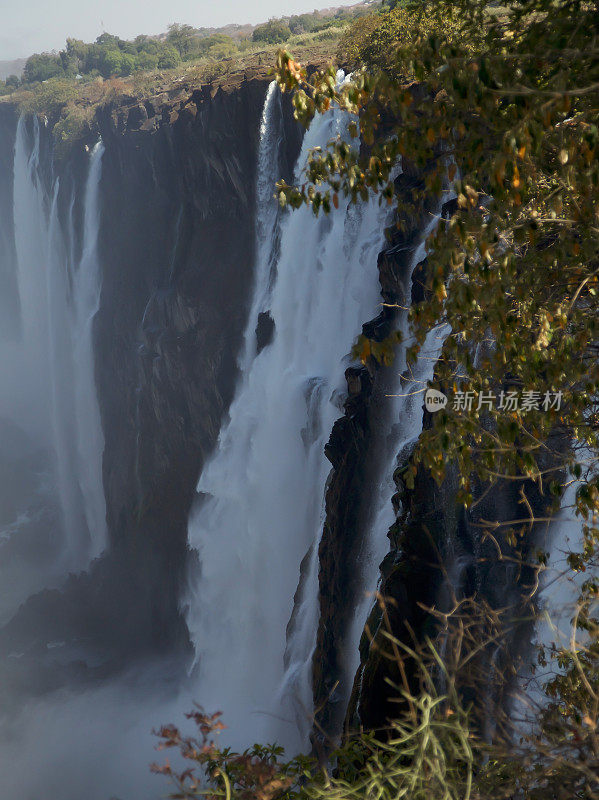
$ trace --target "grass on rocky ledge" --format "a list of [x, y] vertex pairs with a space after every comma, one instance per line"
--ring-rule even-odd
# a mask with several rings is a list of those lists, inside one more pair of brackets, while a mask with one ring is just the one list
[[[38, 114], [48, 118], [53, 128], [56, 158], [60, 160], [65, 157], [76, 142], [91, 134], [97, 109], [110, 104], [132, 105], [143, 100], [160, 99], [165, 105], [185, 98], [198, 88], [209, 85], [216, 91], [220, 86], [235, 85], [248, 73], [268, 75], [275, 63], [278, 45], [266, 46], [256, 46], [243, 53], [217, 60], [204, 58], [197, 61], [184, 63], [173, 69], [137, 72], [127, 77], [76, 79], [53, 78], [31, 87], [24, 87], [0, 98], [0, 102], [16, 107], [20, 113]], [[305, 34], [291, 37], [289, 44], [304, 62], [323, 66], [333, 62], [343, 30], [338, 28], [313, 34]]]
[[[204, 58], [191, 62], [187, 62], [168, 70], [140, 71], [126, 77], [77, 79], [54, 78], [32, 86], [26, 86], [0, 98], [0, 103], [16, 105], [25, 112], [45, 114], [53, 116], [68, 104], [75, 104], [82, 108], [95, 107], [122, 97], [138, 99], [145, 99], [165, 93], [189, 91], [208, 84], [225, 85], [230, 77], [250, 71], [262, 70], [266, 72], [274, 66], [279, 44], [268, 46], [256, 46], [242, 53], [216, 60]], [[304, 63], [326, 64], [334, 60], [343, 29], [327, 30], [313, 34], [304, 34], [291, 37], [287, 45], [293, 48]]]

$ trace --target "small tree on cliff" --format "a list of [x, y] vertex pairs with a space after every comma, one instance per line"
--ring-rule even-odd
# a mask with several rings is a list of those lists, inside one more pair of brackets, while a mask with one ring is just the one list
[[[410, 311], [415, 343], [406, 354], [413, 365], [430, 329], [447, 331], [434, 380], [449, 396], [448, 407], [431, 416], [431, 424], [421, 436], [404, 477], [410, 487], [422, 465], [441, 483], [450, 463], [458, 466], [460, 501], [466, 506], [473, 504], [475, 480], [491, 487], [500, 480], [520, 484], [523, 519], [510, 521], [509, 538], [525, 537], [535, 517], [526, 496], [526, 481], [535, 481], [557, 511], [566, 485], [577, 482], [575, 506], [583, 532], [582, 546], [567, 555], [571, 571], [591, 575], [581, 586], [572, 639], [553, 654], [559, 675], [545, 686], [550, 698], [536, 743], [540, 773], [519, 762], [520, 776], [506, 778], [506, 791], [528, 784], [528, 797], [596, 797], [598, 790], [595, 768], [599, 714], [599, 624], [597, 619], [599, 514], [599, 343], [599, 18], [597, 5], [583, 0], [512, 0], [497, 10], [478, 0], [459, 0], [455, 3], [427, 1], [396, 8], [362, 21], [343, 39], [342, 53], [356, 71], [349, 83], [338, 89], [333, 68], [310, 77], [288, 52], [280, 52], [276, 76], [283, 91], [292, 91], [296, 116], [305, 123], [334, 105], [357, 116], [349, 129], [359, 149], [339, 140], [311, 154], [302, 185], [277, 184], [281, 205], [296, 208], [306, 203], [317, 214], [337, 205], [339, 193], [358, 203], [374, 193], [383, 202], [397, 205], [399, 221], [418, 208], [423, 193], [440, 197], [445, 188], [454, 187], [458, 210], [429, 237], [427, 297]], [[422, 168], [425, 186], [410, 197], [395, 195], [392, 170], [401, 157]], [[355, 351], [363, 360], [375, 357], [382, 347], [361, 336]]]
[[[310, 156], [305, 182], [299, 187], [278, 184], [280, 204], [329, 210], [341, 192], [356, 203], [374, 193], [405, 215], [421, 196], [395, 197], [391, 171], [401, 156], [427, 168], [424, 192], [437, 195], [453, 184], [459, 207], [447, 226], [440, 226], [428, 241], [428, 297], [410, 312], [416, 343], [407, 354], [413, 364], [428, 331], [437, 325], [450, 327], [436, 370], [436, 380], [453, 397], [468, 389], [476, 399], [503, 390], [503, 397], [464, 412], [457, 403], [434, 415], [431, 428], [423, 433], [407, 479], [410, 483], [420, 461], [441, 481], [449, 461], [459, 465], [461, 501], [472, 503], [472, 474], [491, 484], [501, 478], [540, 481], [559, 503], [563, 482], [557, 479], [564, 466], [579, 483], [577, 512], [587, 521], [584, 558], [592, 556], [597, 529], [592, 520], [599, 509], [598, 432], [599, 234], [599, 57], [596, 7], [581, 0], [514, 0], [497, 16], [481, 0], [461, 0], [456, 3], [428, 2], [382, 14], [365, 31], [357, 53], [364, 66], [339, 90], [332, 69], [307, 78], [304, 70], [286, 51], [279, 54], [277, 80], [284, 91], [292, 90], [296, 116], [305, 123], [334, 104], [358, 116], [349, 129], [363, 144], [358, 150], [339, 140]], [[565, 455], [548, 444], [557, 431], [572, 443]], [[416, 103], [412, 79], [425, 85], [430, 100]], [[518, 407], [504, 401], [511, 389], [529, 399]], [[365, 359], [372, 350], [364, 338], [357, 349]], [[572, 557], [572, 566], [582, 569], [582, 562]]]

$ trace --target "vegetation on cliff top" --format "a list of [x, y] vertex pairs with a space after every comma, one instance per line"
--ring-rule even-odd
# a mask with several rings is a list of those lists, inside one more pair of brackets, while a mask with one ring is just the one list
[[69, 38], [64, 49], [57, 53], [35, 54], [28, 59], [21, 80], [15, 75], [0, 83], [0, 97], [17, 104], [22, 111], [44, 115], [53, 126], [57, 158], [63, 158], [75, 143], [89, 134], [98, 107], [122, 98], [142, 100], [179, 89], [191, 91], [202, 85], [224, 80], [241, 71], [273, 64], [278, 46], [291, 45], [307, 62], [320, 65], [332, 61], [342, 32], [354, 21], [367, 13], [367, 7], [359, 5], [353, 8], [296, 15], [255, 26], [231, 26], [221, 29], [196, 29], [189, 25], [173, 24], [163, 37], [139, 36], [131, 42], [105, 32], [93, 44]]
[[21, 79], [13, 75], [5, 81], [0, 81], [0, 94], [9, 94], [21, 87], [35, 91], [36, 85], [53, 79], [68, 80], [92, 80], [99, 77], [105, 78], [126, 77], [139, 72], [163, 71], [177, 68], [183, 63], [242, 58], [246, 54], [267, 46], [284, 44], [303, 45], [322, 40], [336, 40], [352, 21], [369, 13], [366, 6], [359, 5], [354, 8], [341, 8], [331, 12], [315, 12], [271, 20], [255, 27], [231, 26], [221, 29], [197, 29], [185, 24], [172, 24], [164, 36], [141, 35], [129, 42], [107, 32], [101, 34], [92, 44], [71, 38], [67, 39], [65, 48], [59, 52], [35, 54], [28, 59]]

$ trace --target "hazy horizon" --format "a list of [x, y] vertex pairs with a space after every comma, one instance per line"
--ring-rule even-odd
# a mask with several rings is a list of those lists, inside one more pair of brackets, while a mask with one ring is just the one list
[[0, 33], [0, 60], [13, 60], [27, 57], [34, 53], [63, 49], [67, 36], [93, 42], [104, 30], [128, 40], [140, 34], [156, 35], [166, 31], [168, 25], [175, 22], [189, 24], [195, 27], [218, 27], [232, 23], [245, 24], [257, 24], [272, 17], [312, 11], [316, 8], [354, 5], [359, 0], [337, 0], [319, 3], [312, 0], [290, 0], [283, 4], [278, 0], [231, 0], [226, 3], [215, 4], [206, 0], [173, 0], [169, 2], [150, 0], [142, 7], [136, 0], [105, 0], [96, 6], [84, 6], [80, 0], [58, 0], [50, 12], [46, 0], [27, 0], [20, 4], [13, 4], [4, 10], [2, 29]]

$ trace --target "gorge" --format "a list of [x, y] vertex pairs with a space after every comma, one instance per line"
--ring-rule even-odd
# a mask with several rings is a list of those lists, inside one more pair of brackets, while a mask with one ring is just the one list
[[[0, 461], [4, 478], [0, 501], [0, 666], [2, 797], [8, 800], [36, 799], [45, 786], [48, 800], [134, 800], [162, 796], [146, 765], [152, 760], [152, 727], [177, 719], [197, 701], [210, 711], [223, 710], [229, 743], [242, 749], [255, 741], [278, 741], [293, 752], [322, 749], [348, 725], [381, 726], [388, 715], [387, 668], [363, 632], [367, 616], [376, 640], [381, 612], [372, 604], [382, 562], [380, 591], [398, 601], [391, 613], [394, 631], [426, 630], [425, 605], [448, 605], [448, 587], [458, 596], [476, 588], [494, 608], [528, 593], [534, 575], [494, 555], [493, 544], [476, 536], [479, 519], [512, 519], [521, 501], [507, 481], [470, 512], [458, 510], [455, 474], [439, 486], [422, 472], [409, 490], [399, 475], [427, 418], [421, 400], [447, 330], [432, 330], [415, 368], [407, 370], [407, 308], [424, 290], [426, 236], [456, 205], [452, 191], [424, 200], [420, 213], [386, 235], [393, 213], [375, 199], [356, 207], [343, 200], [329, 216], [280, 210], [272, 191], [277, 178], [300, 181], [308, 150], [344, 133], [348, 116], [333, 110], [315, 119], [305, 134], [265, 68], [238, 73], [216, 86], [182, 87], [146, 100], [122, 97], [96, 110], [94, 133], [57, 158], [50, 115], [23, 114], [9, 102], [0, 103]], [[395, 325], [406, 336], [391, 366], [355, 361], [351, 346], [362, 331], [381, 342]], [[405, 158], [394, 179], [398, 193], [424, 186], [424, 172]], [[26, 774], [23, 750], [39, 760], [40, 769]], [[526, 648], [531, 632], [514, 632], [514, 648]], [[529, 501], [540, 510], [546, 500], [532, 488]], [[430, 102], [416, 83], [410, 87], [417, 102]]]

